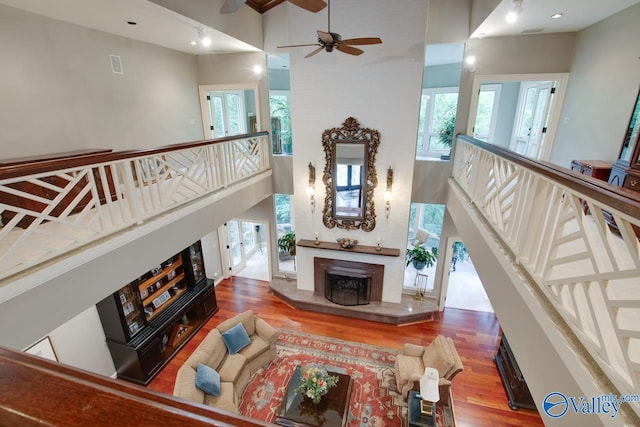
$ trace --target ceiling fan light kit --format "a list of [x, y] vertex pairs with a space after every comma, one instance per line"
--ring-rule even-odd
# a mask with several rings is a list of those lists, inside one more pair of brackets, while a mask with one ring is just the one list
[[330, 21], [331, 7], [330, 0], [328, 0], [328, 24], [327, 31], [317, 30], [317, 43], [296, 45], [278, 46], [278, 48], [317, 46], [317, 48], [305, 56], [305, 59], [315, 55], [323, 50], [329, 53], [334, 51], [334, 49], [347, 54], [356, 56], [360, 55], [365, 51], [352, 46], [357, 45], [364, 45], [381, 44], [382, 40], [378, 37], [365, 37], [359, 38], [343, 39], [341, 35], [337, 33], [331, 32]]

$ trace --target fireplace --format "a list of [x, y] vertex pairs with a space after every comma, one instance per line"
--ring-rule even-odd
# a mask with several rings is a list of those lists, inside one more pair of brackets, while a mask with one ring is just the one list
[[314, 292], [323, 296], [328, 300], [336, 304], [348, 306], [363, 305], [382, 300], [382, 287], [384, 272], [384, 265], [373, 264], [315, 257], [314, 262]]
[[325, 269], [324, 294], [325, 298], [334, 303], [347, 306], [365, 305], [370, 303], [370, 285], [371, 279], [370, 275], [363, 275], [350, 269], [337, 268]]

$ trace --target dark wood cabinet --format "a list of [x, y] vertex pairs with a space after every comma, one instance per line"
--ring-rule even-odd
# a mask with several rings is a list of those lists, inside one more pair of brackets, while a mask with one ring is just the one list
[[204, 268], [200, 241], [180, 253], [159, 264], [150, 271], [128, 284], [97, 304], [98, 313], [107, 339], [107, 343], [119, 378], [146, 385], [177, 352], [218, 310], [214, 282], [204, 277]]
[[509, 406], [512, 410], [516, 410], [520, 408], [537, 409], [533, 399], [506, 338], [502, 333], [501, 341], [497, 353], [493, 359], [496, 364], [508, 398], [508, 402]]
[[[572, 170], [586, 176], [589, 176], [599, 180], [608, 181], [612, 169], [612, 165], [611, 163], [598, 160], [572, 160], [571, 165]], [[585, 201], [581, 200], [583, 211], [585, 214], [589, 214], [589, 209]]]
[[612, 169], [612, 165], [611, 163], [598, 160], [573, 160], [571, 163], [571, 169], [581, 174], [605, 181], [608, 181], [610, 173]]

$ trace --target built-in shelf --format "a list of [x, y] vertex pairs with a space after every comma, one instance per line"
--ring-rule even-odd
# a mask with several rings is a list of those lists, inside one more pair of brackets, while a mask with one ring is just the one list
[[400, 249], [382, 247], [378, 250], [376, 246], [358, 245], [349, 249], [342, 248], [337, 242], [315, 241], [314, 240], [300, 239], [297, 244], [297, 246], [309, 248], [328, 250], [333, 250], [347, 252], [360, 253], [364, 254], [385, 256], [398, 257], [400, 256]]

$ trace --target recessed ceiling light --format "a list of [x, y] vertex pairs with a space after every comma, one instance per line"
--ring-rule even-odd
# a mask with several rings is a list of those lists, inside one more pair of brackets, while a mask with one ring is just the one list
[[207, 47], [211, 45], [212, 41], [210, 37], [206, 36], [204, 37], [203, 37], [201, 41], [202, 45], [202, 46]]
[[137, 22], [133, 21], [127, 21], [127, 24], [132, 25], [137, 25]]
[[564, 16], [564, 13], [556, 13], [552, 15], [551, 14], [551, 18], [556, 19], [560, 18]]
[[192, 40], [188, 43], [192, 46], [198, 45], [197, 44], [197, 42]]

